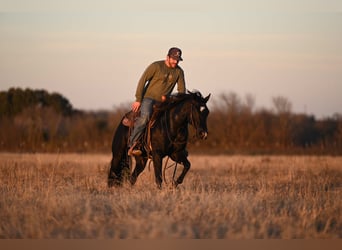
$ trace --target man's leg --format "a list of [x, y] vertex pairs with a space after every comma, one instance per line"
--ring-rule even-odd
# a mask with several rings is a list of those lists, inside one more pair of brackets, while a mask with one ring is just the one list
[[146, 98], [142, 101], [142, 103], [140, 109], [140, 115], [135, 122], [133, 131], [129, 139], [129, 149], [128, 154], [131, 155], [140, 155], [141, 151], [134, 148], [138, 140], [142, 134], [146, 126], [146, 125], [150, 118], [152, 113], [153, 109], [154, 100]]

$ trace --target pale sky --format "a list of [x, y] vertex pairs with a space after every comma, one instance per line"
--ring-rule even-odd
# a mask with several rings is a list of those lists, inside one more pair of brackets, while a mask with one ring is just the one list
[[74, 108], [90, 110], [106, 109], [110, 110], [115, 106], [133, 101], [137, 82], [147, 66], [154, 61], [164, 59], [170, 47], [176, 46], [182, 48], [184, 61], [179, 64], [185, 71], [187, 88], [200, 90], [203, 95], [212, 94], [213, 99], [223, 93], [235, 92], [242, 98], [247, 94], [254, 95], [257, 107], [272, 108], [272, 97], [283, 96], [289, 99], [293, 107], [293, 112], [305, 112], [320, 118], [342, 112], [342, 0], [254, 0], [213, 0], [209, 1], [191, 0], [162, 1], [158, 0], [91, 1], [81, 0], [68, 1], [32, 0], [0, 0], [0, 90], [7, 90], [11, 87], [42, 89], [62, 94], [71, 102]]

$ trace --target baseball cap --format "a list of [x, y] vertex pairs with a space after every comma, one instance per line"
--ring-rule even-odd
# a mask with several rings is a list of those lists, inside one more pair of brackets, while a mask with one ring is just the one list
[[176, 47], [171, 47], [173, 48], [170, 48], [168, 52], [168, 56], [174, 59], [179, 61], [183, 61], [182, 56], [181, 58], [182, 53], [181, 49], [180, 49]]

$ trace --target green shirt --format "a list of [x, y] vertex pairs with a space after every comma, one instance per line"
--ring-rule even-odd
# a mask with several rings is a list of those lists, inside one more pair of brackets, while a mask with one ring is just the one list
[[136, 101], [141, 102], [143, 98], [150, 98], [157, 101], [161, 101], [163, 95], [170, 95], [177, 82], [177, 91], [181, 93], [185, 93], [185, 87], [184, 72], [182, 68], [178, 66], [178, 64], [176, 68], [169, 68], [165, 63], [165, 61], [157, 61], [149, 65], [139, 80], [136, 92]]

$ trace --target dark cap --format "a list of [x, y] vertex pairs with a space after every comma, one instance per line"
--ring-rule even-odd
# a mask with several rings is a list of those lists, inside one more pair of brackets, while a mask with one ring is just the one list
[[182, 52], [179, 48], [173, 47], [171, 48], [170, 48], [168, 52], [168, 56], [174, 59], [179, 61], [183, 61], [182, 56], [181, 58]]

